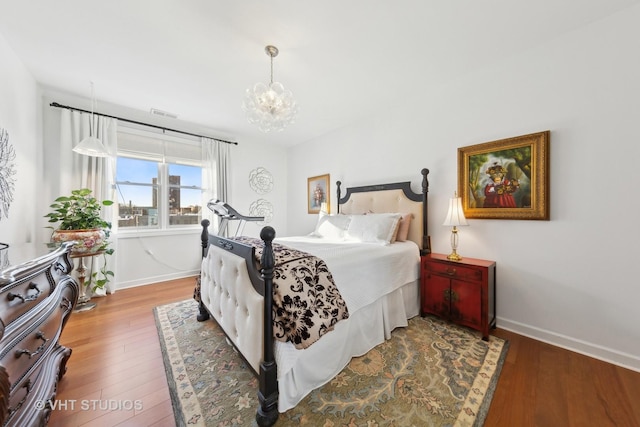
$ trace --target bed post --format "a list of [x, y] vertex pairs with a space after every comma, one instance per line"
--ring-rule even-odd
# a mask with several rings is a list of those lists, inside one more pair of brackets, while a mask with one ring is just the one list
[[337, 181], [336, 183], [337, 187], [337, 212], [339, 215], [340, 211], [340, 207], [341, 191], [341, 181]]
[[264, 329], [263, 333], [264, 343], [263, 359], [260, 365], [259, 380], [259, 388], [258, 397], [260, 405], [256, 414], [256, 421], [259, 426], [272, 426], [278, 420], [278, 397], [277, 368], [274, 355], [273, 328], [273, 315], [272, 311], [273, 303], [273, 279], [275, 266], [272, 242], [275, 237], [275, 231], [271, 226], [266, 226], [261, 230], [260, 237], [265, 243], [261, 260], [261, 271], [264, 282]]
[[[204, 305], [201, 300], [200, 290], [201, 282], [201, 278], [202, 277], [198, 276], [196, 289], [194, 294], [194, 298], [198, 303], [198, 308], [199, 312], [197, 316], [197, 320], [201, 322], [208, 320], [210, 316]], [[208, 231], [208, 226], [210, 225], [210, 221], [207, 219], [203, 219], [201, 222], [202, 229], [201, 238], [202, 253], [202, 258], [206, 257], [207, 252], [208, 248], [208, 240], [209, 236]]]
[[202, 230], [201, 235], [202, 257], [202, 258], [206, 257], [207, 253], [208, 243], [208, 228], [211, 222], [207, 219], [203, 219], [201, 222]]
[[429, 173], [429, 169], [423, 168], [421, 172], [423, 176], [422, 184], [423, 206], [423, 248], [421, 252], [422, 255], [431, 254], [430, 239], [428, 231], [428, 191], [429, 183], [427, 177]]

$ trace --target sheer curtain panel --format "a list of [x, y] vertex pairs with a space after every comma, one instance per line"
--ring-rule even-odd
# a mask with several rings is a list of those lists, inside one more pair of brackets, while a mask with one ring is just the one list
[[[110, 237], [110, 248], [117, 250], [117, 200], [115, 192], [115, 175], [117, 154], [117, 119], [62, 109], [60, 126], [59, 155], [60, 172], [57, 186], [60, 191], [59, 195], [69, 195], [73, 189], [90, 188], [95, 198], [99, 200], [113, 200], [115, 205], [102, 207], [102, 217], [107, 221], [112, 223], [112, 229]], [[82, 155], [71, 150], [82, 140], [90, 135], [90, 121], [93, 117], [95, 136], [101, 141], [111, 156], [102, 158]], [[107, 257], [97, 256], [85, 261], [92, 269], [86, 273], [98, 271], [103, 265], [105, 257], [107, 261], [107, 270], [115, 272], [115, 277], [111, 278], [105, 289], [96, 289], [95, 295], [102, 295], [115, 292], [115, 284], [117, 276], [116, 263], [116, 254]]]
[[216, 199], [229, 203], [230, 196], [229, 191], [229, 175], [231, 159], [231, 144], [218, 140], [207, 138], [202, 138], [202, 172], [203, 176], [202, 183], [204, 188], [202, 206], [202, 218], [210, 220], [212, 228], [211, 232], [218, 233], [219, 229], [219, 218], [210, 210], [206, 207], [209, 200]]

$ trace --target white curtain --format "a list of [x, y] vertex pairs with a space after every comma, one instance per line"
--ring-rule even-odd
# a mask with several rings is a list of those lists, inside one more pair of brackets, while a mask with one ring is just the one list
[[[60, 147], [59, 154], [60, 170], [58, 187], [61, 195], [69, 195], [73, 189], [89, 188], [96, 199], [115, 201], [112, 206], [102, 208], [102, 217], [107, 221], [112, 223], [109, 248], [117, 250], [117, 200], [115, 192], [115, 177], [117, 154], [117, 119], [62, 109], [61, 113], [60, 134]], [[102, 296], [106, 294], [115, 292], [115, 284], [117, 275], [116, 266], [116, 255], [104, 257], [100, 255], [84, 261], [88, 266], [87, 276], [103, 268], [105, 259], [107, 263], [106, 269], [115, 273], [115, 277], [111, 277], [105, 289], [99, 289], [93, 294]], [[93, 130], [96, 136], [103, 144], [111, 156], [103, 158], [81, 155], [71, 150], [82, 140], [90, 135], [90, 123], [93, 117]]]
[[207, 206], [208, 201], [212, 199], [217, 199], [229, 204], [230, 195], [229, 186], [229, 174], [231, 166], [231, 144], [218, 140], [202, 137], [202, 181], [203, 189], [202, 218], [210, 220], [211, 224], [210, 233], [219, 233], [219, 219]]

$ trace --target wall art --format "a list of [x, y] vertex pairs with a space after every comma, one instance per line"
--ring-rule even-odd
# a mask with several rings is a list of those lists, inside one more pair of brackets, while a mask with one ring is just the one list
[[274, 213], [273, 210], [273, 205], [268, 201], [264, 199], [259, 199], [253, 202], [252, 202], [249, 208], [249, 216], [256, 217], [264, 217], [264, 221], [256, 221], [257, 224], [264, 225], [272, 221]]
[[9, 134], [7, 130], [3, 128], [0, 128], [0, 221], [3, 216], [8, 218], [8, 211], [13, 200], [13, 196], [15, 187], [15, 174], [16, 172], [14, 163], [15, 155], [15, 151], [9, 141]]
[[262, 167], [258, 167], [250, 172], [249, 177], [249, 184], [253, 191], [260, 195], [265, 194], [270, 192], [273, 188], [274, 183], [272, 174], [266, 169]]
[[464, 213], [467, 218], [498, 219], [549, 220], [549, 152], [550, 130], [536, 133], [464, 147], [458, 149], [458, 189], [463, 205]]
[[318, 214], [324, 203], [326, 207], [325, 211], [330, 212], [329, 204], [330, 198], [329, 192], [330, 180], [329, 174], [318, 176], [308, 178], [307, 186], [308, 192], [308, 214]]

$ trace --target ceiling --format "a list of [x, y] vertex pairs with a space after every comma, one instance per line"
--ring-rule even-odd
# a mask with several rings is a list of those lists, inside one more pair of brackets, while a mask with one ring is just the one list
[[[214, 136], [292, 145], [317, 137], [382, 110], [393, 108], [417, 92], [424, 94], [472, 71], [518, 53], [635, 4], [640, 0], [381, 0], [271, 0], [224, 1], [220, 0], [55, 0], [0, 0], [0, 34], [41, 85], [89, 99], [93, 81], [98, 102], [106, 102], [147, 112], [153, 108], [176, 114], [180, 119], [212, 130]], [[279, 47], [280, 53], [274, 60], [274, 79], [292, 91], [301, 109], [297, 121], [282, 132], [263, 134], [246, 121], [240, 107], [245, 89], [260, 81], [269, 83], [270, 61], [263, 48], [269, 43]]]

